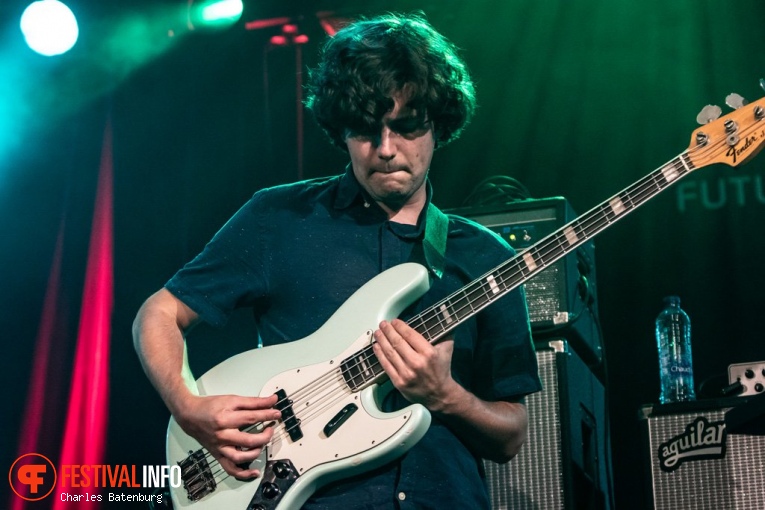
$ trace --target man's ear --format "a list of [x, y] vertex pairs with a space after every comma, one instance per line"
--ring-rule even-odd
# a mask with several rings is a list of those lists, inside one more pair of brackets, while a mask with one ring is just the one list
[[441, 133], [437, 127], [435, 123], [433, 123], [434, 148], [434, 150], [438, 149], [440, 147], [441, 143]]

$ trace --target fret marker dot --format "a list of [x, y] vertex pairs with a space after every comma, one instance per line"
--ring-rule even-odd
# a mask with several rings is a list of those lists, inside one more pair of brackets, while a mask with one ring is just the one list
[[493, 294], [497, 294], [500, 290], [496, 282], [494, 277], [491, 275], [487, 276], [487, 281]]
[[625, 207], [622, 201], [619, 197], [615, 197], [608, 202], [614, 214], [618, 215], [624, 212], [626, 208]]
[[533, 257], [530, 253], [527, 252], [523, 254], [523, 259], [526, 264], [527, 268], [531, 271], [533, 271], [537, 269], [537, 265]]
[[447, 324], [448, 324], [454, 321], [453, 320], [450, 315], [445, 304], [442, 304], [440, 307], [441, 312], [443, 317]]
[[578, 242], [578, 237], [575, 232], [573, 228], [574, 227], [569, 226], [564, 230], [564, 234], [566, 239], [570, 245], [574, 245]]
[[671, 166], [667, 166], [662, 169], [662, 173], [667, 183], [670, 183], [679, 177], [679, 174], [677, 169]]

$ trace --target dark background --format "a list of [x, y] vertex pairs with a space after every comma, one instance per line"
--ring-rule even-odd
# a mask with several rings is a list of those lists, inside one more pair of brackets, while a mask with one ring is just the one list
[[[733, 90], [754, 101], [763, 95], [757, 81], [765, 75], [765, 4], [756, 0], [725, 3], [693, 0], [474, 1], [267, 1], [247, 3], [245, 19], [292, 16], [309, 39], [299, 57], [295, 47], [268, 47], [279, 27], [247, 32], [241, 25], [214, 33], [184, 31], [181, 13], [187, 2], [110, 2], [83, 0], [69, 4], [80, 18], [81, 39], [71, 52], [53, 60], [37, 56], [24, 47], [16, 26], [25, 2], [4, 0], [0, 8], [0, 331], [4, 354], [0, 382], [7, 389], [0, 414], [0, 465], [9, 466], [14, 458], [29, 377], [46, 377], [50, 399], [65, 409], [104, 128], [110, 118], [114, 135], [115, 287], [107, 464], [162, 464], [167, 412], [143, 374], [132, 348], [130, 325], [141, 302], [198, 251], [231, 214], [260, 187], [341, 172], [347, 157], [327, 143], [306, 114], [302, 173], [298, 170], [296, 70], [313, 64], [324, 34], [314, 13], [331, 10], [343, 16], [422, 8], [434, 26], [459, 45], [474, 74], [480, 106], [476, 118], [460, 140], [436, 152], [431, 173], [437, 206], [457, 208], [480, 181], [492, 175], [513, 176], [528, 187], [534, 197], [565, 196], [581, 214], [687, 149], [698, 111], [707, 103], [720, 104]], [[657, 401], [658, 371], [653, 325], [664, 295], [678, 294], [693, 323], [694, 368], [697, 386], [718, 387], [726, 383], [728, 364], [765, 359], [761, 322], [765, 270], [762, 263], [765, 159], [734, 169], [717, 165], [699, 171], [596, 239], [598, 301], [607, 357], [616, 509], [645, 508], [645, 458], [637, 415], [640, 405]], [[63, 217], [66, 224], [56, 360], [49, 374], [31, 374], [32, 355], [55, 244]], [[243, 312], [223, 332], [199, 328], [189, 342], [196, 372], [254, 344], [250, 318]], [[43, 442], [55, 458], [62, 424], [53, 419]]]

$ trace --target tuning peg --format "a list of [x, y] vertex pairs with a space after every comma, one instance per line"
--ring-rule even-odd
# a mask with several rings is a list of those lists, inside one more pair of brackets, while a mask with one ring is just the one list
[[696, 120], [699, 124], [704, 125], [719, 118], [722, 112], [721, 107], [714, 105], [706, 105], [697, 116]]
[[737, 109], [749, 103], [743, 97], [736, 93], [732, 93], [727, 96], [725, 101], [728, 106], [733, 109]]

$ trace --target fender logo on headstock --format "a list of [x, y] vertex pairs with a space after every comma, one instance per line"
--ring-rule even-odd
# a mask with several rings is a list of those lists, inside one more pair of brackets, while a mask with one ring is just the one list
[[[696, 118], [704, 126], [693, 132], [687, 154], [693, 170], [716, 163], [722, 163], [731, 166], [737, 166], [746, 162], [756, 155], [765, 145], [765, 97], [753, 103], [746, 103], [744, 99], [732, 93], [725, 102], [736, 110], [720, 118], [721, 108], [708, 104]], [[737, 101], [729, 101], [733, 95]], [[715, 120], [709, 120], [718, 116]]]
[[756, 135], [752, 135], [746, 138], [743, 144], [731, 146], [728, 150], [726, 155], [730, 158], [732, 158], [732, 163], [736, 164], [740, 156], [745, 155], [748, 150], [755, 147], [755, 143], [762, 138], [765, 132], [761, 132], [759, 137]]

